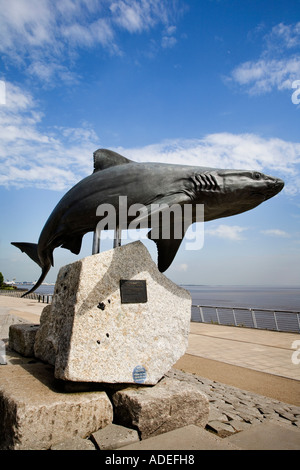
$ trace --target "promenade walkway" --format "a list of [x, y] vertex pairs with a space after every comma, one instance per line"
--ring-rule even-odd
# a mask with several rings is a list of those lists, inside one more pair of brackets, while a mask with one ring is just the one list
[[191, 323], [188, 349], [186, 354], [177, 362], [176, 367], [182, 370], [246, 390], [300, 406], [300, 335], [296, 333], [287, 333], [254, 329], [198, 323]]
[[190, 332], [188, 354], [232, 364], [251, 369], [293, 379], [300, 380], [300, 367], [296, 359], [295, 348], [300, 349], [300, 335], [296, 333], [288, 333], [245, 328], [233, 327], [196, 323], [192, 323]]

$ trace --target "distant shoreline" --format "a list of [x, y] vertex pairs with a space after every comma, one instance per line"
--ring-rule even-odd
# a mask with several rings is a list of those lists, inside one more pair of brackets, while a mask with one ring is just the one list
[[[225, 307], [243, 308], [268, 309], [286, 311], [284, 310], [300, 312], [300, 290], [299, 286], [272, 286], [268, 287], [264, 286], [235, 286], [231, 285], [226, 286], [216, 285], [195, 285], [180, 284], [181, 287], [189, 291], [192, 297], [192, 303], [195, 305]], [[37, 296], [53, 296], [55, 286], [50, 284], [43, 284], [33, 292]], [[24, 285], [16, 285], [17, 289], [2, 292], [12, 293], [17, 292], [21, 293], [31, 289], [34, 284], [28, 284]]]

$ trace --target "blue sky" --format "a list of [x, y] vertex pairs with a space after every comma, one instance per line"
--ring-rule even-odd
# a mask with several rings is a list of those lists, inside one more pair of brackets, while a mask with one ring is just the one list
[[[36, 242], [47, 218], [64, 193], [93, 169], [92, 153], [99, 148], [109, 148], [137, 161], [155, 161], [216, 167], [253, 169], [282, 178], [286, 184], [283, 192], [253, 210], [233, 217], [206, 223], [204, 247], [197, 252], [186, 250], [184, 242], [166, 275], [175, 282], [185, 284], [299, 285], [300, 275], [300, 175], [300, 2], [295, 0], [190, 0], [0, 0], [0, 186], [1, 208], [0, 269], [6, 279], [37, 280], [41, 268], [9, 243], [13, 241]], [[54, 283], [59, 267], [79, 258], [59, 247], [54, 253], [54, 266], [45, 280]], [[92, 238], [90, 233], [85, 238], [80, 256], [91, 255]], [[155, 260], [156, 255], [154, 243], [150, 241], [146, 244]]]

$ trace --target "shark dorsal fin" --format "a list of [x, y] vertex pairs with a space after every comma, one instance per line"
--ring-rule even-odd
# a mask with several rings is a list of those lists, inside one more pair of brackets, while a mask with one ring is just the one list
[[98, 149], [93, 153], [94, 161], [94, 172], [100, 171], [113, 166], [123, 165], [128, 163], [132, 163], [132, 161], [121, 155], [113, 151], [105, 149]]

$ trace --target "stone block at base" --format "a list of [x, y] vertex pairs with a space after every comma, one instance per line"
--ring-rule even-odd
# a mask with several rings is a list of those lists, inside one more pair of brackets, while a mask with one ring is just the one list
[[114, 422], [126, 426], [139, 430], [140, 438], [144, 439], [158, 435], [179, 428], [192, 424], [203, 427], [205, 427], [208, 421], [209, 411], [209, 402], [207, 396], [200, 391], [196, 386], [175, 379], [165, 378], [153, 387], [143, 387], [133, 386], [117, 391], [112, 394], [112, 400], [114, 408]]
[[[187, 350], [191, 313], [191, 297], [189, 292], [179, 287], [161, 274], [145, 246], [140, 242], [135, 242], [102, 253], [87, 257], [60, 269], [57, 279], [52, 304], [43, 310], [35, 343], [35, 356], [55, 366], [55, 377], [64, 380], [85, 382], [156, 384]], [[122, 281], [129, 281], [124, 301], [121, 290]], [[140, 283], [146, 287], [146, 297], [140, 289]]]
[[113, 411], [111, 403], [105, 391], [97, 391], [81, 393], [63, 393], [59, 391], [58, 383], [54, 378], [53, 367], [43, 364], [22, 364], [24, 365], [4, 366], [0, 367], [0, 450], [38, 450], [49, 449], [52, 445], [77, 437], [85, 438], [97, 430], [111, 423], [113, 419]]
[[16, 324], [10, 325], [9, 330], [9, 347], [23, 356], [28, 357], [34, 357], [34, 346], [36, 334], [40, 325], [30, 324], [25, 324]]

